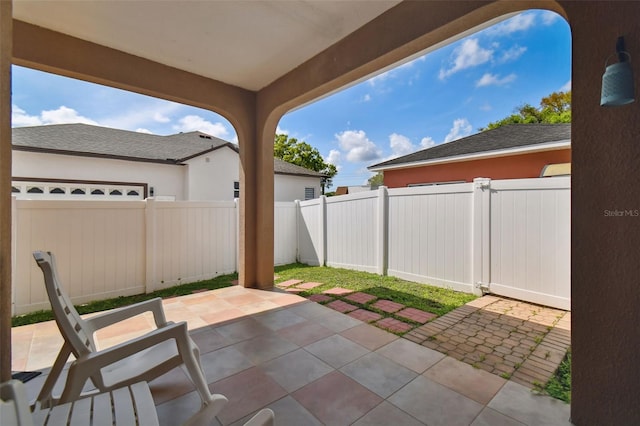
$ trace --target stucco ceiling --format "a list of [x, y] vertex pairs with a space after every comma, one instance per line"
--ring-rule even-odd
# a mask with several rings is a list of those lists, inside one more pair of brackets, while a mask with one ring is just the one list
[[194, 1], [190, 0], [174, 1], [163, 0], [147, 1], [98, 1], [14, 0], [13, 14], [16, 19], [86, 40], [223, 82], [251, 90], [259, 90], [325, 49], [395, 5], [400, 0], [346, 1], [301, 0], [297, 1]]

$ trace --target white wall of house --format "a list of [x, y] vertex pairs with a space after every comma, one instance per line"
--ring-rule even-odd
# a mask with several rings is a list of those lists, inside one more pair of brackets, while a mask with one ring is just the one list
[[154, 196], [158, 197], [162, 196], [173, 197], [177, 200], [185, 200], [185, 178], [187, 171], [186, 166], [120, 160], [56, 154], [29, 152], [13, 150], [12, 161], [12, 175], [16, 177], [54, 179], [59, 179], [145, 183], [154, 188]]
[[[149, 190], [153, 187], [153, 196], [159, 199], [165, 198], [177, 201], [229, 201], [234, 199], [234, 183], [239, 181], [239, 154], [226, 146], [186, 161], [186, 165], [165, 164], [57, 154], [22, 151], [13, 150], [13, 177], [52, 179], [147, 183]], [[283, 201], [305, 200], [305, 188], [313, 188], [314, 199], [321, 195], [320, 178], [275, 174], [274, 201]], [[29, 196], [34, 199], [51, 198], [46, 194]], [[63, 195], [55, 199], [64, 199]]]
[[274, 197], [275, 201], [282, 201], [305, 200], [305, 188], [314, 188], [314, 198], [320, 197], [321, 193], [320, 178], [314, 177], [296, 176], [280, 174], [276, 174], [274, 180]]
[[234, 182], [239, 181], [239, 156], [237, 152], [227, 147], [223, 147], [209, 153], [196, 157], [185, 162], [188, 168], [187, 189], [188, 199], [192, 201], [215, 200], [232, 200], [234, 197]]

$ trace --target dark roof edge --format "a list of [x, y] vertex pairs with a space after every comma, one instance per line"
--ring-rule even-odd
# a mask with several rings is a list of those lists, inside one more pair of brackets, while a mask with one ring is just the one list
[[320, 172], [314, 172], [319, 174], [316, 175], [303, 173], [282, 172], [280, 171], [274, 171], [274, 174], [284, 175], [297, 176], [301, 176], [317, 178], [328, 177], [326, 174], [318, 173]]
[[195, 154], [182, 158], [177, 161], [181, 162], [184, 162], [197, 157], [205, 154], [210, 153], [224, 147], [227, 147], [238, 153], [239, 153], [239, 149], [233, 144], [229, 142], [225, 142], [227, 143], [220, 145], [216, 147], [213, 147]]
[[162, 164], [183, 165], [179, 159], [168, 159], [164, 160], [135, 157], [113, 155], [65, 150], [59, 150], [48, 148], [44, 148], [16, 145], [12, 145], [12, 149], [18, 151], [35, 152], [40, 153], [64, 155], [97, 158], [141, 162]]

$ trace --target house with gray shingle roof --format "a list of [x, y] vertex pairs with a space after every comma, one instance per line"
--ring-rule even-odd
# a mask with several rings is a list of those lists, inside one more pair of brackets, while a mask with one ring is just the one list
[[[237, 145], [201, 132], [191, 132], [162, 136], [83, 124], [60, 124], [31, 127], [21, 127], [12, 129], [13, 159], [13, 193], [20, 198], [73, 199], [81, 198], [118, 200], [127, 199], [141, 199], [151, 196], [161, 199], [176, 200], [230, 200], [239, 197], [239, 150]], [[275, 202], [314, 198], [320, 195], [322, 174], [274, 158]]]
[[384, 184], [389, 187], [400, 187], [459, 182], [472, 182], [475, 177], [498, 179], [534, 178], [543, 176], [543, 170], [551, 170], [550, 165], [565, 165], [554, 169], [570, 170], [571, 154], [571, 124], [513, 124], [482, 132], [450, 142], [441, 144], [367, 167], [371, 172], [384, 172]]

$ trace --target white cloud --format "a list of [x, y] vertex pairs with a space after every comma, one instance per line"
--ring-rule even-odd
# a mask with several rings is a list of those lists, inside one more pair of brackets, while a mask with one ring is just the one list
[[488, 103], [484, 103], [479, 109], [482, 111], [490, 111], [492, 110], [492, 106]]
[[165, 123], [170, 122], [170, 118], [163, 114], [159, 112], [155, 112], [153, 116], [153, 120], [160, 123]]
[[516, 32], [520, 31], [524, 31], [530, 28], [534, 25], [535, 21], [535, 13], [531, 12], [519, 14], [493, 27], [489, 32], [501, 35], [507, 35]]
[[571, 90], [572, 81], [570, 79], [568, 82], [563, 85], [560, 89], [561, 92], [566, 92]]
[[148, 134], [152, 134], [154, 133], [149, 130], [145, 128], [139, 128], [135, 130], [136, 132]]
[[394, 133], [389, 136], [390, 143], [390, 147], [392, 151], [392, 155], [395, 157], [406, 155], [415, 151], [416, 149], [408, 137], [395, 133]]
[[289, 135], [289, 131], [285, 129], [282, 128], [278, 125], [276, 129], [276, 134], [282, 134]]
[[27, 126], [33, 126], [53, 124], [60, 124], [81, 123], [94, 125], [98, 125], [97, 122], [89, 118], [83, 116], [73, 109], [65, 106], [61, 106], [57, 109], [53, 110], [42, 110], [39, 116], [28, 115], [27, 113], [16, 105], [12, 105], [12, 126], [16, 127]]
[[422, 148], [429, 148], [436, 145], [436, 143], [434, 139], [428, 136], [423, 138], [422, 139], [420, 144]]
[[543, 24], [547, 26], [551, 25], [561, 16], [556, 13], [551, 11], [544, 11], [540, 13], [540, 17], [542, 21]]
[[471, 134], [472, 130], [472, 126], [466, 118], [461, 118], [454, 120], [453, 125], [449, 133], [445, 136], [444, 143], [449, 142], [465, 137]]
[[98, 123], [95, 121], [79, 114], [74, 109], [63, 106], [61, 106], [55, 110], [47, 110], [41, 112], [41, 118], [44, 124], [55, 124], [78, 123], [97, 125]]
[[493, 85], [500, 86], [508, 84], [516, 80], [516, 76], [514, 73], [508, 75], [502, 78], [498, 77], [500, 76], [489, 73], [485, 73], [476, 83], [476, 87], [481, 87]]
[[160, 100], [145, 101], [135, 102], [128, 104], [117, 110], [117, 115], [105, 116], [100, 121], [102, 125], [114, 128], [131, 130], [139, 128], [157, 128], [158, 123], [164, 124], [171, 122], [170, 116], [178, 111], [185, 106], [172, 102], [168, 102]]
[[37, 126], [42, 124], [40, 117], [28, 115], [25, 110], [21, 109], [16, 105], [12, 105], [12, 127], [16, 127]]
[[372, 98], [370, 94], [365, 94], [362, 100], [363, 102], [367, 102], [371, 101]]
[[340, 147], [346, 154], [347, 161], [354, 162], [359, 162], [375, 160], [381, 157], [381, 153], [375, 144], [375, 143], [368, 139], [365, 132], [361, 130], [356, 131], [348, 130], [335, 135], [339, 142]]
[[173, 126], [173, 129], [180, 132], [185, 132], [198, 131], [220, 138], [224, 138], [229, 136], [229, 132], [227, 128], [224, 124], [219, 122], [213, 123], [197, 115], [188, 115], [178, 120], [178, 124]]
[[339, 150], [332, 149], [327, 157], [325, 157], [325, 161], [330, 164], [336, 165], [340, 162], [341, 156], [341, 154]]
[[516, 60], [526, 52], [527, 47], [516, 45], [503, 52], [500, 58], [500, 62], [502, 63]]
[[449, 69], [441, 69], [439, 73], [439, 78], [444, 79], [461, 70], [485, 63], [491, 60], [494, 51], [490, 49], [485, 49], [480, 46], [477, 38], [471, 38], [465, 40], [461, 45], [456, 48], [453, 52], [454, 59], [451, 62]]

